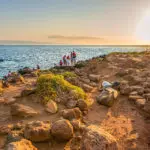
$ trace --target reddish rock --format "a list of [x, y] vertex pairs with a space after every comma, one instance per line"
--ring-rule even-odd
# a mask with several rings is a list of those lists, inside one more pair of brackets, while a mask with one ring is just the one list
[[73, 128], [69, 121], [67, 120], [66, 120], [62, 119], [64, 120], [59, 120], [55, 122], [52, 126], [51, 131], [52, 137], [53, 135], [56, 140], [61, 142], [70, 140], [73, 136]]

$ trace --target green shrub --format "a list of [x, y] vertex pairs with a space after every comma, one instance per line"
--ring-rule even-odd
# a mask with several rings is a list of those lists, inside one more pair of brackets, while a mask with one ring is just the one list
[[44, 75], [42, 75], [38, 78], [37, 83], [37, 91], [38, 95], [44, 99], [44, 101], [52, 100], [56, 98], [57, 96], [59, 97], [60, 92], [66, 92], [66, 94], [70, 91], [74, 92], [73, 93], [74, 98], [77, 99], [86, 99], [86, 95], [84, 91], [79, 87], [73, 85], [64, 79], [63, 75], [46, 74]]

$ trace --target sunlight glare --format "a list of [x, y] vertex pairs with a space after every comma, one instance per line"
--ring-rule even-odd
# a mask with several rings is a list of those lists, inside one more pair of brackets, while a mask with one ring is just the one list
[[137, 40], [139, 40], [143, 42], [148, 44], [149, 41], [150, 43], [150, 12], [147, 12], [145, 16], [141, 19], [136, 28], [135, 37], [136, 35]]

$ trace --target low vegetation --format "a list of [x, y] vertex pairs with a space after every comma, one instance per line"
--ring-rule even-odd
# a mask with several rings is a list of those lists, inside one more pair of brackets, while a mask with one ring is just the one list
[[44, 100], [44, 103], [50, 101], [48, 100], [53, 100], [61, 95], [61, 93], [65, 93], [65, 94], [70, 92], [71, 90], [74, 98], [75, 99], [82, 99], [86, 100], [86, 95], [84, 91], [79, 87], [73, 85], [67, 81], [65, 80], [63, 75], [47, 74], [43, 74], [45, 75], [42, 75], [38, 78], [37, 83], [37, 92], [40, 97]]
[[76, 74], [72, 72], [67, 71], [61, 74], [65, 77], [63, 78], [73, 78], [78, 76]]

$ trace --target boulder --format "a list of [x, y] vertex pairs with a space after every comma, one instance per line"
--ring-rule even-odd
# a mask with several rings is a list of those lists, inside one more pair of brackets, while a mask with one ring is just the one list
[[91, 92], [93, 88], [93, 87], [87, 84], [83, 84], [82, 87], [84, 90], [84, 91], [89, 92]]
[[28, 96], [35, 93], [37, 91], [35, 89], [27, 88], [28, 89], [24, 89], [21, 93], [22, 98], [23, 97]]
[[73, 128], [71, 124], [68, 120], [62, 119], [63, 120], [59, 120], [55, 122], [52, 126], [51, 131], [52, 137], [53, 135], [56, 140], [61, 142], [70, 140], [73, 136]]
[[102, 93], [98, 96], [96, 98], [98, 103], [106, 106], [111, 107], [114, 103], [116, 100], [118, 96], [118, 92], [115, 90], [110, 91], [112, 90], [106, 90], [102, 91]]
[[104, 149], [111, 150], [118, 150], [118, 145], [116, 140], [112, 135], [100, 128], [96, 126], [89, 126], [84, 132], [81, 140], [80, 149], [85, 150], [106, 150]]
[[25, 127], [24, 133], [24, 137], [34, 142], [41, 142], [46, 141], [50, 139], [50, 134], [51, 124], [47, 121], [35, 121], [28, 123]]
[[57, 103], [52, 100], [50, 100], [46, 105], [45, 111], [49, 113], [52, 113], [53, 114], [57, 112], [58, 110], [58, 108]]
[[22, 139], [22, 140], [15, 142], [9, 143], [6, 148], [6, 150], [37, 150], [37, 148], [33, 146], [31, 142], [25, 139]]
[[62, 111], [62, 115], [64, 119], [72, 120], [73, 119], [80, 119], [82, 117], [82, 113], [79, 108], [74, 108], [72, 109], [66, 109]]
[[75, 108], [77, 104], [77, 100], [74, 100], [72, 99], [68, 101], [66, 105], [68, 109], [69, 108]]
[[88, 106], [86, 102], [84, 102], [86, 101], [81, 99], [79, 100], [78, 100], [77, 104], [77, 108], [78, 106], [80, 110], [83, 111], [87, 111], [88, 110]]
[[28, 106], [21, 104], [16, 103], [12, 105], [11, 106], [11, 112], [12, 116], [27, 117], [32, 117], [38, 114], [39, 113], [32, 108]]
[[94, 82], [99, 82], [100, 80], [100, 75], [90, 74], [89, 77], [90, 80]]

